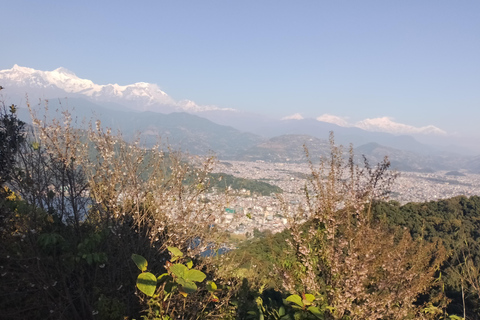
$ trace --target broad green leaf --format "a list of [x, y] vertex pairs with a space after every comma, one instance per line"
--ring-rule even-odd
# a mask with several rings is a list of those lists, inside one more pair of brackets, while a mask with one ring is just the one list
[[305, 294], [305, 299], [311, 303], [315, 300], [315, 296], [311, 294]]
[[192, 293], [196, 291], [197, 289], [197, 287], [195, 283], [190, 281], [186, 281], [185, 285], [182, 285], [183, 290], [187, 292], [188, 293]]
[[202, 282], [206, 277], [206, 275], [202, 272], [198, 270], [194, 269], [192, 269], [185, 271], [184, 276], [184, 278], [187, 280], [198, 282]]
[[147, 261], [143, 256], [135, 254], [132, 254], [131, 258], [139, 269], [143, 272], [147, 269], [148, 262]]
[[138, 289], [148, 296], [152, 297], [156, 291], [157, 279], [152, 273], [147, 272], [143, 272], [138, 276], [136, 286], [137, 284]]
[[301, 307], [304, 307], [304, 305], [302, 301], [302, 299], [299, 295], [293, 294], [295, 295], [291, 295], [285, 299], [287, 300], [286, 301], [295, 303], [296, 304]]
[[183, 254], [178, 248], [174, 247], [167, 247], [168, 251], [172, 254], [173, 257], [183, 257]]
[[175, 264], [170, 267], [170, 271], [177, 277], [180, 278], [184, 278], [185, 272], [189, 270], [188, 269], [185, 265], [181, 264]]
[[193, 263], [191, 259], [189, 259], [186, 263], [187, 268], [190, 269], [193, 267]]
[[213, 292], [217, 290], [217, 284], [216, 286], [215, 282], [211, 281], [207, 284], [207, 289], [209, 292]]
[[324, 313], [320, 311], [320, 309], [318, 307], [310, 306], [307, 310], [317, 317], [317, 318], [322, 319], [323, 319]]
[[177, 283], [181, 285], [182, 287], [182, 291], [186, 293], [191, 293], [196, 291], [197, 289], [197, 287], [195, 283], [191, 281], [183, 279], [184, 278], [179, 278], [178, 280], [177, 278]]
[[161, 283], [168, 280], [169, 276], [170, 277], [168, 273], [164, 273], [162, 274], [157, 277], [157, 281]]
[[284, 316], [286, 312], [285, 313], [285, 308], [282, 306], [281, 306], [278, 311], [278, 313], [280, 317]]
[[170, 294], [174, 292], [175, 291], [177, 287], [175, 282], [171, 281], [167, 281], [164, 288], [164, 293], [166, 294]]

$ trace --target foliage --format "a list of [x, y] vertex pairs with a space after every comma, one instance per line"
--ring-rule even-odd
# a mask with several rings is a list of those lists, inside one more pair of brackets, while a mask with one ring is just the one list
[[3, 104], [0, 110], [0, 186], [3, 186], [5, 182], [9, 182], [14, 167], [16, 155], [20, 147], [25, 142], [25, 137], [24, 133], [25, 127], [25, 123], [17, 118], [15, 105], [10, 105], [8, 112], [5, 105]]
[[265, 182], [248, 179], [234, 177], [233, 175], [216, 173], [212, 173], [211, 176], [213, 178], [213, 182], [210, 186], [221, 190], [226, 188], [230, 188], [237, 191], [241, 191], [243, 189], [250, 191], [253, 194], [258, 194], [263, 196], [267, 196], [278, 193], [282, 193], [282, 189], [277, 186], [274, 186]]
[[[193, 298], [188, 298], [194, 300], [194, 306], [192, 311], [192, 303], [188, 303], [187, 309], [187, 297], [197, 292], [198, 288], [196, 282], [201, 283], [205, 280], [206, 274], [199, 270], [193, 268], [193, 261], [187, 258], [184, 264], [178, 262], [174, 264], [175, 261], [184, 260], [182, 251], [175, 247], [168, 247], [172, 257], [165, 266], [167, 272], [162, 274], [157, 277], [150, 272], [146, 272], [148, 264], [146, 259], [139, 255], [133, 254], [132, 259], [135, 263], [141, 272], [137, 278], [136, 287], [149, 298], [147, 305], [149, 307], [144, 318], [149, 319], [172, 319], [180, 315], [189, 318], [188, 315], [194, 316], [199, 313], [204, 313], [209, 301], [218, 301], [218, 297], [214, 294], [217, 289], [215, 282], [209, 281], [205, 288], [206, 290]], [[175, 299], [177, 293], [184, 298], [183, 305], [176, 303], [178, 299]], [[203, 304], [203, 309], [197, 308]], [[202, 296], [206, 294], [206, 299]]]
[[452, 300], [447, 310], [451, 313], [460, 314], [466, 313], [471, 316], [479, 314], [480, 308], [480, 299], [478, 287], [479, 275], [477, 266], [480, 265], [480, 209], [480, 197], [474, 196], [468, 198], [464, 196], [460, 196], [452, 198], [424, 203], [409, 203], [402, 206], [397, 202], [376, 202], [372, 209], [375, 218], [382, 221], [390, 226], [396, 226], [409, 230], [413, 238], [423, 238], [429, 241], [436, 241], [440, 239], [447, 249], [448, 255], [447, 261], [442, 267], [442, 279], [447, 297]]
[[372, 220], [371, 205], [374, 201], [387, 195], [389, 186], [395, 177], [387, 172], [390, 163], [386, 160], [373, 169], [365, 160], [364, 168], [354, 165], [352, 151], [349, 159], [345, 162], [342, 157], [342, 149], [334, 145], [333, 135], [330, 140], [331, 154], [328, 159], [322, 159], [318, 169], [310, 162], [312, 176], [305, 189], [308, 205], [306, 214], [311, 222], [307, 231], [302, 230], [295, 221], [291, 228], [292, 240], [289, 239], [290, 251], [296, 260], [290, 265], [280, 267], [279, 271], [283, 276], [285, 289], [290, 292], [313, 293], [320, 296], [329, 308], [325, 315], [325, 319], [378, 319], [382, 318], [399, 319], [416, 316], [421, 318], [421, 308], [415, 304], [418, 297], [423, 294], [434, 285], [434, 274], [445, 258], [440, 243], [426, 243], [423, 239], [413, 240], [408, 233], [389, 228]]
[[[112, 319], [142, 317], [146, 319], [358, 319], [454, 318], [458, 310], [445, 309], [448, 302], [440, 288], [445, 287], [447, 296], [465, 291], [469, 315], [478, 315], [478, 251], [480, 203], [477, 197], [451, 199], [434, 203], [401, 205], [384, 201], [394, 177], [388, 170], [388, 160], [372, 168], [366, 161], [362, 168], [353, 164], [353, 154], [346, 160], [342, 158], [342, 150], [331, 141], [331, 154], [316, 167], [310, 160], [311, 176], [305, 188], [306, 204], [290, 212], [284, 204], [285, 216], [292, 217], [289, 228], [277, 234], [255, 232], [258, 237], [227, 254], [208, 257], [200, 256], [205, 247], [215, 250], [225, 242], [225, 234], [212, 227], [212, 223], [224, 210], [228, 194], [212, 191], [220, 177], [210, 174], [216, 161], [212, 156], [196, 162], [175, 151], [164, 153], [157, 148], [145, 149], [139, 141], [128, 143], [97, 122], [85, 130], [78, 129], [68, 110], [62, 113], [62, 119], [47, 120], [32, 112], [34, 126], [27, 137], [23, 135], [23, 123], [16, 120], [13, 108], [9, 115], [4, 111], [2, 121], [13, 125], [17, 129], [0, 131], [8, 135], [1, 170], [3, 196], [0, 202], [0, 268], [0, 309], [4, 319]], [[224, 175], [220, 184], [233, 189], [250, 188], [261, 195], [276, 191], [266, 185], [251, 185]], [[448, 263], [439, 269], [444, 256], [441, 238], [449, 253]]]
[[[0, 263], [3, 275], [0, 279], [0, 307], [3, 318], [110, 319], [115, 316], [135, 316], [143, 308], [131, 289], [136, 284], [130, 269], [129, 258], [132, 252], [137, 252], [152, 262], [151, 268], [162, 269], [168, 245], [186, 249], [186, 258], [196, 256], [201, 248], [188, 247], [193, 239], [201, 239], [214, 247], [220, 237], [209, 226], [216, 212], [223, 212], [222, 197], [208, 203], [198, 203], [198, 199], [207, 189], [198, 187], [207, 177], [214, 162], [213, 158], [196, 167], [186, 164], [179, 153], [169, 152], [167, 163], [163, 152], [143, 149], [139, 143], [128, 144], [109, 130], [103, 130], [99, 123], [85, 131], [74, 128], [75, 121], [66, 110], [62, 120], [41, 118], [32, 112], [34, 129], [18, 149], [13, 162], [9, 163], [11, 175], [9, 185], [16, 197], [11, 196], [0, 204], [2, 246], [0, 250]], [[184, 185], [188, 177], [193, 184]]]

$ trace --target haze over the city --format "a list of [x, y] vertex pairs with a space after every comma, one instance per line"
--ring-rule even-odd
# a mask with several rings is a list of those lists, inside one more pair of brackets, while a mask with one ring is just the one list
[[46, 71], [62, 67], [72, 71], [81, 79], [88, 79], [99, 85], [113, 84], [126, 85], [139, 82], [154, 83], [175, 102], [190, 100], [197, 105], [266, 115], [279, 119], [311, 118], [346, 126], [398, 134], [411, 134], [421, 141], [463, 144], [474, 149], [480, 134], [477, 123], [480, 113], [480, 27], [480, 2], [414, 1], [391, 2], [373, 1], [349, 2], [306, 1], [301, 3], [288, 1], [250, 1], [234, 2], [212, 1], [168, 2], [164, 1], [135, 3], [124, 1], [40, 2], [19, 0], [3, 4], [1, 24], [3, 45], [0, 54], [0, 70], [10, 69], [15, 65]]

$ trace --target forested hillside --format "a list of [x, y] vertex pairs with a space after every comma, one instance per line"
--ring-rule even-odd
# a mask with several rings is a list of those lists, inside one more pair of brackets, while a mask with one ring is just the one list
[[[211, 184], [220, 176], [211, 173], [215, 163], [214, 158], [206, 158], [200, 163], [192, 164], [178, 152], [165, 153], [154, 149], [147, 150], [137, 143], [127, 143], [97, 123], [84, 131], [74, 128], [68, 111], [59, 119], [47, 121], [35, 117], [33, 135], [25, 135], [26, 126], [16, 118], [15, 107], [4, 106], [0, 118], [1, 195], [0, 200], [1, 229], [0, 266], [0, 317], [7, 319], [356, 319], [461, 319], [465, 310], [468, 319], [479, 319], [479, 245], [480, 197], [460, 197], [436, 202], [401, 205], [386, 200], [396, 175], [389, 170], [390, 163], [386, 160], [376, 165], [365, 164], [361, 168], [355, 164], [353, 150], [347, 159], [343, 149], [335, 144], [332, 134], [329, 143], [330, 153], [318, 164], [309, 163], [311, 172], [305, 186], [305, 206], [290, 207], [278, 197], [280, 209], [288, 216], [288, 228], [281, 233], [272, 234], [256, 231], [254, 239], [233, 246], [228, 234], [216, 222], [224, 213], [229, 200], [224, 188], [248, 189], [260, 193], [281, 191], [264, 184], [252, 186], [250, 182], [224, 175], [218, 185]], [[217, 193], [212, 195], [214, 185]]]

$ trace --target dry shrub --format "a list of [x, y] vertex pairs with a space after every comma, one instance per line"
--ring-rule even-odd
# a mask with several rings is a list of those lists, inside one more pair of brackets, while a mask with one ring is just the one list
[[[223, 241], [223, 236], [212, 224], [216, 216], [223, 213], [224, 194], [211, 194], [209, 190], [210, 172], [216, 161], [214, 157], [193, 158], [174, 151], [163, 152], [159, 148], [147, 149], [139, 141], [127, 142], [109, 129], [103, 128], [98, 121], [83, 130], [67, 110], [55, 118], [51, 118], [47, 103], [42, 117], [31, 108], [34, 130], [18, 152], [9, 186], [21, 200], [13, 204], [15, 212], [9, 212], [9, 220], [2, 220], [2, 237], [1, 264], [5, 271], [0, 295], [5, 298], [2, 303], [3, 313], [10, 318], [24, 318], [28, 315], [33, 318], [72, 319], [109, 319], [138, 314], [145, 306], [139, 305], [135, 292], [136, 268], [130, 257], [134, 253], [144, 255], [149, 260], [149, 269], [158, 274], [164, 272], [164, 265], [169, 257], [166, 246], [176, 246], [193, 259], [208, 246], [215, 250]], [[193, 294], [192, 301], [185, 305], [182, 301], [174, 308], [178, 311], [196, 302]], [[202, 263], [195, 263], [201, 269]]]
[[197, 165], [192, 165], [192, 159], [181, 153], [170, 149], [166, 152], [160, 150], [160, 145], [148, 149], [142, 146], [140, 140], [126, 142], [120, 134], [113, 134], [111, 129], [102, 127], [100, 121], [90, 124], [88, 130], [81, 130], [74, 127], [70, 113], [64, 110], [62, 120], [41, 120], [32, 112], [34, 126], [42, 148], [60, 164], [60, 179], [66, 186], [57, 186], [56, 190], [65, 189], [69, 192], [58, 192], [60, 198], [68, 198], [70, 206], [69, 212], [76, 223], [83, 221], [93, 223], [105, 227], [115, 228], [127, 221], [146, 234], [151, 243], [161, 241], [162, 245], [158, 250], [162, 250], [169, 246], [174, 246], [188, 251], [191, 256], [197, 255], [203, 247], [192, 245], [192, 241], [201, 239], [201, 243], [213, 245], [220, 241], [219, 236], [212, 227], [215, 217], [222, 213], [225, 201], [222, 195], [208, 195], [210, 174], [216, 161], [213, 156], [202, 159], [194, 159]]
[[421, 239], [412, 239], [406, 230], [392, 230], [380, 221], [373, 220], [370, 209], [372, 202], [388, 197], [389, 187], [397, 174], [388, 171], [389, 164], [388, 159], [374, 167], [370, 166], [366, 160], [363, 167], [354, 164], [354, 156], [351, 147], [347, 162], [344, 160], [342, 148], [335, 146], [332, 134], [330, 138], [331, 152], [329, 158], [322, 158], [318, 168], [309, 160], [312, 174], [305, 188], [307, 208], [298, 212], [300, 216], [308, 216], [308, 222], [301, 221], [292, 221], [291, 232], [292, 239], [288, 241], [294, 262], [285, 268], [279, 267], [279, 271], [283, 274], [285, 289], [292, 293], [310, 293], [317, 296], [317, 302], [324, 311], [326, 319], [394, 319], [423, 318], [422, 307], [416, 303], [419, 296], [427, 293], [435, 283], [434, 275], [445, 258], [445, 252], [440, 243], [427, 243]]

